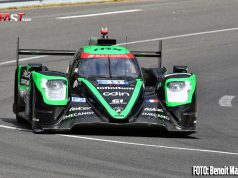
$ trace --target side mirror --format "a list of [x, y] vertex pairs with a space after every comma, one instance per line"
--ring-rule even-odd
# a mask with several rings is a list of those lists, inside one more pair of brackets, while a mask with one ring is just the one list
[[173, 66], [173, 73], [187, 73], [188, 71], [188, 67], [186, 66]]

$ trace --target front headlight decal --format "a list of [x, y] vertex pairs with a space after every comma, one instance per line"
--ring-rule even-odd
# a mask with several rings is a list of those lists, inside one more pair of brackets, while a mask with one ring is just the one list
[[165, 97], [167, 106], [172, 107], [178, 106], [180, 105], [187, 104], [192, 102], [192, 98], [195, 91], [196, 85], [196, 78], [194, 74], [189, 77], [185, 78], [171, 78], [166, 80], [165, 85]]
[[176, 82], [172, 82], [168, 83], [167, 90], [168, 103], [169, 102], [180, 102], [182, 103], [187, 101], [189, 97], [189, 93], [191, 89], [191, 82], [189, 81], [184, 81], [186, 82], [182, 81], [174, 81]]
[[68, 101], [68, 81], [66, 77], [58, 76], [50, 76], [44, 75], [40, 73], [34, 72], [32, 72], [33, 79], [37, 88], [40, 92], [42, 95], [43, 99], [46, 104], [53, 105], [66, 105]]
[[41, 81], [41, 86], [44, 90], [47, 98], [49, 100], [65, 100], [66, 98], [66, 81], [64, 80], [47, 80], [43, 78]]

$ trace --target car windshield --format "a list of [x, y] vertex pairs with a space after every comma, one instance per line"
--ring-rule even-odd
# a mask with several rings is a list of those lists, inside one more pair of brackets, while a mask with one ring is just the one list
[[87, 78], [91, 77], [116, 78], [128, 78], [126, 77], [132, 78], [136, 78], [140, 76], [139, 68], [137, 64], [136, 59], [116, 58], [92, 58], [88, 59], [80, 59], [80, 61], [78, 67], [78, 73], [79, 75]]

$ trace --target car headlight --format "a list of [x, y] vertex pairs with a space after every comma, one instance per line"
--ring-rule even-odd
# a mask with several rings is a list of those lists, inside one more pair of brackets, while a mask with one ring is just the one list
[[167, 90], [167, 96], [168, 102], [180, 102], [182, 103], [187, 101], [189, 97], [189, 93], [191, 89], [191, 82], [189, 81], [174, 81], [176, 82], [172, 82], [168, 83]]
[[164, 86], [165, 90], [165, 97], [166, 105], [169, 107], [174, 107], [191, 103], [193, 101], [193, 97], [196, 89], [196, 76], [193, 74], [191, 74], [186, 77], [175, 77], [166, 79]]
[[66, 98], [66, 82], [67, 81], [58, 79], [50, 80], [49, 80], [42, 78], [41, 82], [41, 86], [43, 89], [48, 100], [65, 100]]

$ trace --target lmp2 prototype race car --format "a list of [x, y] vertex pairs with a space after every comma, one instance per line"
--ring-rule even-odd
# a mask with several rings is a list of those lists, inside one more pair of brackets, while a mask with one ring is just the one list
[[[88, 45], [78, 50], [54, 50], [32, 49], [19, 49], [19, 37], [17, 48], [17, 66], [15, 74], [15, 82], [13, 112], [16, 114], [16, 120], [21, 123], [26, 120], [30, 122], [34, 133], [41, 133], [51, 131], [68, 131], [79, 126], [103, 126], [118, 127], [116, 126], [165, 128], [169, 132], [178, 132], [188, 135], [195, 132], [196, 128], [197, 115], [196, 92], [196, 75], [188, 72], [187, 66], [173, 66], [173, 73], [168, 74], [166, 67], [161, 67], [162, 57], [162, 41], [160, 41], [160, 46], [159, 51], [155, 52], [147, 51], [130, 51], [124, 47], [116, 45], [116, 39], [108, 39], [108, 31], [104, 27], [101, 32], [102, 38], [91, 39]], [[48, 67], [38, 64], [19, 65], [19, 55], [58, 55], [73, 56], [66, 73], [57, 72], [48, 70]], [[157, 68], [143, 68], [139, 66], [137, 59], [139, 57], [149, 58], [148, 57], [158, 58], [159, 63]]]

